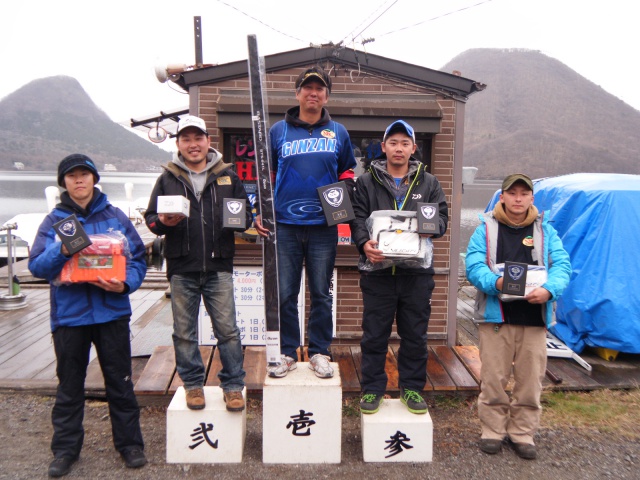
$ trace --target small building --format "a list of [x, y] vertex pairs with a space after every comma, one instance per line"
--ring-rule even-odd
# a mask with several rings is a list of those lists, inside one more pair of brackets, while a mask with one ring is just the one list
[[[345, 125], [350, 134], [355, 154], [362, 166], [381, 153], [380, 144], [383, 131], [394, 119], [405, 119], [414, 127], [418, 146], [416, 155], [439, 180], [444, 190], [450, 209], [449, 229], [444, 237], [434, 241], [434, 261], [436, 286], [432, 300], [432, 311], [428, 334], [429, 342], [434, 345], [454, 345], [456, 340], [456, 317], [460, 239], [460, 218], [463, 183], [463, 145], [465, 106], [470, 95], [484, 89], [484, 85], [456, 74], [450, 74], [359, 51], [331, 46], [306, 48], [265, 56], [266, 81], [265, 85], [270, 125], [283, 118], [286, 110], [297, 105], [294, 92], [294, 80], [305, 69], [319, 64], [332, 78], [332, 91], [326, 107], [333, 119]], [[189, 109], [133, 122], [132, 126], [154, 127], [187, 112], [205, 119], [211, 138], [212, 146], [222, 152], [226, 161], [235, 163], [237, 172], [245, 184], [249, 194], [255, 193], [256, 178], [253, 145], [250, 92], [247, 60], [185, 70], [171, 78], [189, 94]], [[358, 253], [354, 245], [338, 245], [337, 288], [334, 292], [337, 310], [337, 319], [335, 344], [359, 344], [361, 334], [362, 304], [357, 266]], [[254, 244], [239, 244], [236, 265], [261, 265], [261, 247]]]

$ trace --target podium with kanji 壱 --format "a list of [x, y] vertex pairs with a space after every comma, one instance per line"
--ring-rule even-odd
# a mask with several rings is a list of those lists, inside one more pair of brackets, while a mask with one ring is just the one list
[[278, 378], [266, 377], [263, 389], [263, 463], [341, 463], [342, 392], [339, 368], [337, 363], [330, 363], [335, 372], [333, 378], [318, 378], [309, 367], [309, 363], [299, 362], [296, 369], [289, 372], [286, 377]]

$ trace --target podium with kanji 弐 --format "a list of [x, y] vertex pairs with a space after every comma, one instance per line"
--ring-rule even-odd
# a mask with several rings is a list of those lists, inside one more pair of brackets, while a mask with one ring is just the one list
[[[186, 404], [186, 395], [183, 387], [179, 387], [176, 392], [167, 410], [167, 426], [166, 459], [167, 463], [241, 463], [243, 454], [246, 432], [246, 408], [241, 412], [227, 412], [223, 396], [223, 390], [219, 387], [204, 387], [205, 401], [205, 408], [201, 410], [190, 410]], [[246, 401], [246, 388], [242, 393]]]

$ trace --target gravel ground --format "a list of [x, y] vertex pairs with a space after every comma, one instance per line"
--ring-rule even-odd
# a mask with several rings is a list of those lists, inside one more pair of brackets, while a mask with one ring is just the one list
[[[495, 479], [593, 479], [610, 478], [618, 480], [640, 478], [640, 442], [620, 434], [601, 433], [595, 428], [543, 427], [537, 438], [539, 458], [534, 461], [520, 460], [509, 447], [496, 456], [484, 455], [477, 447], [479, 427], [472, 398], [465, 402], [437, 402], [430, 400], [430, 411], [434, 424], [434, 461], [426, 464], [396, 463], [363, 463], [360, 436], [360, 419], [347, 407], [343, 416], [342, 463], [334, 465], [266, 465], [262, 463], [262, 410], [260, 402], [250, 399], [243, 464], [200, 465], [170, 464], [165, 463], [166, 408], [148, 407], [142, 409], [142, 425], [149, 464], [136, 470], [127, 469], [113, 448], [106, 402], [87, 400], [85, 412], [85, 444], [80, 459], [65, 478], [130, 479], [233, 479], [276, 479], [363, 478]], [[0, 398], [0, 479], [22, 479], [45, 478], [52, 457], [49, 446], [52, 433], [50, 414], [53, 401], [51, 397], [13, 393], [1, 393]]]

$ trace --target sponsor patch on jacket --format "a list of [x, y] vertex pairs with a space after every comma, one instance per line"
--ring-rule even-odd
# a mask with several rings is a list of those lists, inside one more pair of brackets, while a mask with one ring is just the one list
[[231, 178], [228, 176], [225, 176], [217, 178], [217, 184], [220, 185], [231, 185]]
[[326, 138], [331, 139], [335, 138], [335, 132], [329, 129], [324, 129], [323, 131], [322, 129], [321, 135]]
[[522, 242], [524, 246], [529, 247], [533, 247], [533, 240], [532, 236], [528, 236], [524, 238]]

